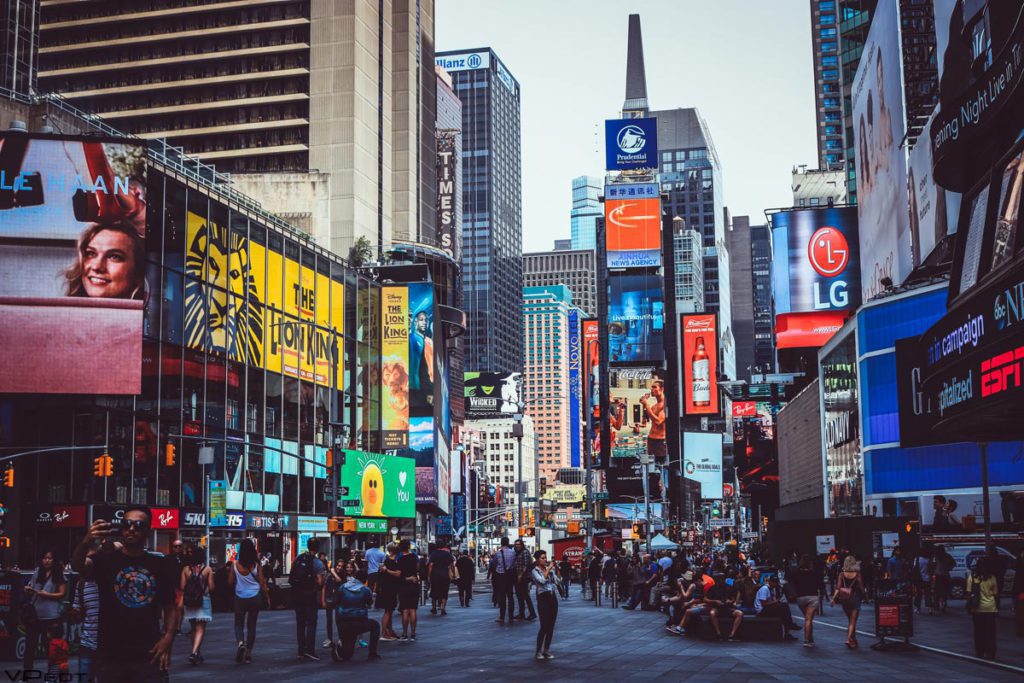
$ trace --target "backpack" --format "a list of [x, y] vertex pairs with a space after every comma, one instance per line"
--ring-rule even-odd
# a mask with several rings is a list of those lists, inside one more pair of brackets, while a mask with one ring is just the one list
[[313, 558], [310, 553], [306, 552], [299, 555], [294, 562], [288, 577], [289, 585], [293, 588], [301, 590], [314, 590], [316, 586], [316, 578], [313, 566]]
[[[197, 565], [190, 568], [191, 573], [185, 586], [183, 592], [183, 603], [185, 607], [194, 608], [202, 608], [205, 591], [205, 587], [203, 579], [203, 571], [206, 565]], [[196, 567], [200, 568], [197, 573]]]

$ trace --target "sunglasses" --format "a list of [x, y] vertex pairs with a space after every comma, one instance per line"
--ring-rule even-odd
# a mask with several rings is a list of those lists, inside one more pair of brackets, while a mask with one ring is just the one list
[[148, 523], [142, 520], [137, 520], [121, 519], [121, 525], [122, 529], [128, 529], [143, 530], [148, 527]]

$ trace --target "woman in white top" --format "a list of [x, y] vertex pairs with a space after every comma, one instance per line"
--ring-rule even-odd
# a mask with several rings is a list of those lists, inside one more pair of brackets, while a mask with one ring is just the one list
[[539, 550], [534, 553], [535, 565], [531, 573], [531, 579], [536, 589], [537, 606], [540, 624], [537, 638], [535, 660], [549, 660], [554, 658], [549, 650], [553, 636], [553, 632], [558, 610], [558, 587], [559, 581], [557, 568], [555, 564], [549, 564], [545, 550]]
[[205, 635], [206, 627], [212, 620], [212, 607], [210, 594], [214, 589], [213, 571], [205, 563], [193, 543], [188, 543], [185, 550], [187, 560], [180, 577], [180, 585], [184, 609], [184, 618], [190, 622], [192, 629], [192, 650], [188, 660], [194, 666], [203, 661], [200, 651]]
[[230, 563], [229, 585], [233, 586], [235, 598], [234, 627], [238, 648], [236, 654], [236, 662], [251, 663], [257, 618], [264, 599], [268, 599], [268, 591], [254, 543], [251, 539], [245, 539], [241, 542], [236, 562]]

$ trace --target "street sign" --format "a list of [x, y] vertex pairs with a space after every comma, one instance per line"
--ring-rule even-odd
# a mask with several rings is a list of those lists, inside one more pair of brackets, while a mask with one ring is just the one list
[[529, 503], [536, 503], [537, 499], [536, 497], [524, 497], [524, 502]]
[[593, 519], [593, 514], [589, 512], [579, 512], [581, 513], [577, 513], [577, 517], [580, 519]]
[[333, 485], [328, 483], [324, 485], [324, 490], [323, 488], [324, 496], [325, 501], [331, 501], [335, 500], [335, 489]]
[[343, 500], [339, 501], [339, 507], [343, 508], [354, 507], [359, 507], [362, 503], [361, 499], [353, 499], [351, 500]]
[[597, 492], [593, 494], [594, 500], [609, 500], [609, 494], [606, 490], [605, 492]]
[[732, 527], [735, 522], [731, 519], [711, 519], [709, 523], [709, 528], [713, 529], [718, 528]]
[[350, 495], [349, 494], [349, 487], [347, 486], [340, 486], [339, 489], [339, 495], [344, 496]]
[[388, 529], [388, 519], [383, 519], [363, 518], [356, 518], [356, 533], [387, 533]]

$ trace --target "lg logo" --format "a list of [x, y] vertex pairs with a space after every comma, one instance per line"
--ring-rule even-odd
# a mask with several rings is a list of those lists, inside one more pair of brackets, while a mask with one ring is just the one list
[[[844, 235], [836, 227], [826, 226], [817, 230], [812, 236], [807, 248], [808, 259], [814, 271], [824, 278], [835, 278], [844, 272], [850, 261], [850, 252], [848, 243]], [[814, 308], [818, 310], [834, 308], [844, 308], [850, 303], [846, 280], [835, 280], [829, 286], [826, 300], [821, 291], [821, 283], [817, 282], [813, 283], [814, 293]]]

